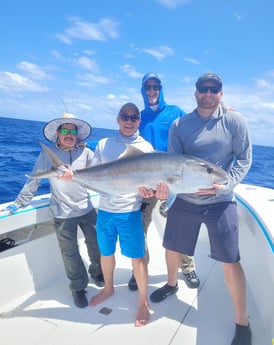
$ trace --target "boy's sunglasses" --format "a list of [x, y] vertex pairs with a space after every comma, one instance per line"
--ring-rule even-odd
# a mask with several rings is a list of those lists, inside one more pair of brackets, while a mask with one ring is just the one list
[[72, 129], [70, 130], [65, 128], [61, 128], [59, 131], [60, 134], [64, 135], [71, 134], [72, 136], [76, 136], [77, 135], [77, 131], [76, 129]]

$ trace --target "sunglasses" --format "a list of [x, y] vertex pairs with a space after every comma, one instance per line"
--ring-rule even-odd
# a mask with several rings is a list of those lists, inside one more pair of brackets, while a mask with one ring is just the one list
[[202, 94], [204, 94], [208, 92], [209, 91], [211, 92], [209, 93], [216, 94], [218, 93], [222, 90], [218, 87], [214, 86], [201, 86], [197, 88], [198, 92]]
[[122, 121], [125, 122], [130, 120], [132, 122], [138, 122], [136, 121], [140, 120], [140, 116], [136, 114], [132, 115], [124, 114], [120, 114], [119, 116]]
[[61, 128], [59, 131], [60, 134], [64, 135], [71, 134], [72, 136], [76, 136], [77, 135], [77, 131], [76, 129], [72, 129], [70, 130], [65, 128]]
[[144, 85], [145, 92], [146, 91], [148, 91], [152, 89], [155, 91], [159, 91], [161, 89], [161, 85]]

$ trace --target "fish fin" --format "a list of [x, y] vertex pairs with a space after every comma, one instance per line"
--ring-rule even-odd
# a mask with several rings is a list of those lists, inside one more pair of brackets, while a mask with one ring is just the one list
[[182, 179], [182, 177], [178, 175], [171, 175], [169, 176], [168, 176], [166, 181], [169, 185], [173, 185], [175, 184]]
[[[137, 156], [138, 156], [149, 152], [146, 151], [143, 151], [131, 144], [127, 144], [126, 146], [126, 150], [119, 156], [119, 159], [122, 158]], [[148, 153], [166, 153], [167, 152], [162, 151], [158, 151], [156, 150]]]
[[58, 167], [57, 169], [53, 169], [41, 171], [31, 174], [26, 174], [25, 176], [29, 178], [37, 178], [41, 179], [46, 178], [55, 177], [69, 170], [68, 169], [68, 168], [64, 166], [65, 167]]
[[61, 159], [48, 147], [43, 143], [41, 141], [40, 144], [43, 149], [46, 153], [50, 159], [52, 163], [52, 167], [50, 170], [44, 171], [40, 171], [33, 174], [31, 174], [25, 175], [29, 178], [38, 178], [42, 179], [43, 178], [47, 178], [52, 177], [57, 175], [57, 170], [59, 170], [61, 175], [62, 171], [63, 172], [67, 171], [68, 169]]
[[43, 143], [41, 141], [40, 144], [43, 149], [47, 154], [50, 159], [51, 159], [53, 168], [55, 169], [59, 167], [65, 166], [64, 162], [48, 147]]
[[170, 193], [169, 194], [168, 199], [167, 199], [165, 207], [165, 211], [164, 209], [165, 212], [171, 207], [175, 200], [177, 196], [176, 194]]
[[145, 152], [135, 147], [134, 145], [128, 144], [127, 146], [126, 144], [126, 149], [119, 157], [119, 159], [129, 157], [138, 156], [143, 154], [147, 152]]
[[161, 200], [161, 202], [160, 206], [159, 211], [162, 216], [166, 218], [167, 216], [167, 212], [170, 207], [171, 207], [174, 202], [176, 198], [176, 194], [174, 194], [170, 193], [168, 199], [166, 200]]
[[157, 150], [155, 150], [151, 153], [160, 153], [169, 154], [165, 151]]
[[55, 174], [52, 170], [47, 170], [49, 171], [43, 171], [31, 174], [28, 174], [24, 175], [28, 178], [33, 178], [31, 179], [39, 178], [37, 179], [48, 178], [54, 176], [56, 176], [56, 172]]

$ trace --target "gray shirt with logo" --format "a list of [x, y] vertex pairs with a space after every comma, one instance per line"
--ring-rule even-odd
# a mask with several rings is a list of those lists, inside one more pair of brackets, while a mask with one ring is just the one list
[[226, 109], [221, 103], [216, 110], [211, 116], [206, 118], [199, 116], [197, 109], [181, 118], [176, 119], [170, 128], [169, 135], [168, 152], [188, 154], [199, 157], [217, 165], [229, 173], [229, 181], [223, 190], [217, 191], [216, 195], [199, 196], [195, 194], [179, 194], [178, 197], [190, 202], [197, 204], [210, 204], [220, 202], [233, 200], [233, 190], [236, 185], [239, 184], [246, 175], [252, 163], [252, 148], [250, 136], [247, 124], [242, 115], [235, 111]]

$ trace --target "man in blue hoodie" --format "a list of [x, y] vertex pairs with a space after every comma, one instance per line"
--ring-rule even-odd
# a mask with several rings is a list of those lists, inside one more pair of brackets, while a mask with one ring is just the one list
[[[185, 113], [177, 106], [167, 104], [164, 99], [162, 84], [159, 76], [155, 73], [150, 72], [143, 77], [141, 91], [143, 98], [145, 107], [141, 112], [141, 122], [139, 128], [140, 135], [146, 140], [151, 143], [155, 150], [163, 151], [167, 152], [168, 136], [169, 128], [175, 119], [184, 115]], [[195, 271], [194, 257], [183, 255], [181, 268], [187, 283], [190, 288], [197, 288], [200, 283], [199, 279]], [[145, 199], [143, 203], [142, 208], [143, 226], [146, 235], [152, 217], [152, 213], [157, 201], [155, 197]], [[128, 284], [129, 289], [133, 291], [138, 289], [134, 275], [133, 274]], [[149, 253], [147, 248], [146, 253], [147, 261], [149, 261]]]

